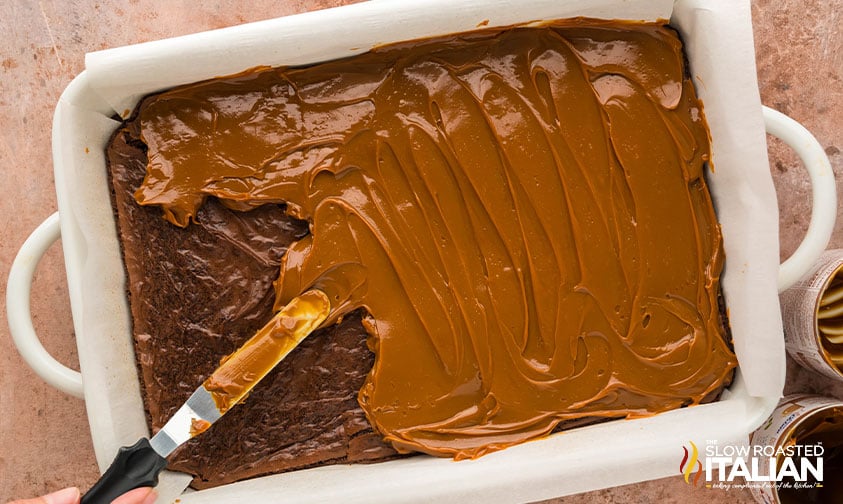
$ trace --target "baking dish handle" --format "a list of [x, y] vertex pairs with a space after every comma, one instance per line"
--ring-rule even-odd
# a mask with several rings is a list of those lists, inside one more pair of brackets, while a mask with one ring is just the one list
[[71, 369], [60, 363], [47, 352], [36, 335], [32, 322], [30, 308], [30, 294], [35, 269], [42, 256], [51, 245], [60, 238], [60, 223], [58, 211], [49, 217], [34, 230], [21, 247], [10, 268], [6, 294], [6, 307], [11, 336], [20, 354], [33, 371], [49, 384], [70, 395], [83, 398], [82, 378], [80, 373]]
[[800, 280], [809, 270], [827, 246], [834, 229], [837, 211], [836, 183], [829, 160], [822, 146], [810, 132], [798, 122], [775, 110], [764, 106], [763, 115], [767, 133], [781, 139], [796, 152], [809, 174], [812, 190], [812, 211], [809, 225], [803, 240], [795, 252], [780, 265], [778, 279], [778, 291], [782, 292]]

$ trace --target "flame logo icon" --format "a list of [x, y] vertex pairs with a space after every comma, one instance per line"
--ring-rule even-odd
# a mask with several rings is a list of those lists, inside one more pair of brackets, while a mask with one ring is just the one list
[[[699, 454], [697, 446], [691, 441], [689, 442], [692, 449], [690, 450], [683, 446], [684, 454], [679, 467], [680, 471], [684, 476], [684, 479], [687, 484], [697, 485], [702, 474], [702, 465], [699, 459]], [[692, 482], [690, 478], [695, 468], [697, 472]]]

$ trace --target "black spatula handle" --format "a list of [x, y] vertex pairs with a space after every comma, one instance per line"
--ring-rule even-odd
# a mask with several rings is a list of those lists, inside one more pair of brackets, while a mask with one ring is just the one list
[[132, 446], [120, 448], [112, 464], [97, 482], [81, 499], [81, 504], [109, 504], [115, 499], [124, 493], [136, 488], [148, 486], [153, 487], [157, 485], [159, 473], [166, 467], [167, 463], [166, 459], [160, 456], [150, 445], [148, 439], [142, 438]]

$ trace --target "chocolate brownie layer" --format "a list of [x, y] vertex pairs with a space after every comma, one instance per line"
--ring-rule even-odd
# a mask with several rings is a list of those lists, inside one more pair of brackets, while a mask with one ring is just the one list
[[[146, 153], [134, 121], [129, 121], [114, 136], [107, 154], [114, 201], [127, 274], [127, 283], [143, 396], [152, 430], [156, 432], [216, 367], [222, 357], [232, 352], [272, 317], [274, 295], [272, 284], [278, 274], [280, 259], [288, 244], [307, 233], [307, 224], [285, 215], [283, 206], [267, 205], [249, 212], [235, 212], [212, 200], [199, 212], [196, 225], [182, 230], [162, 220], [158, 209], [136, 205], [133, 195], [145, 175]], [[249, 397], [215, 424], [211, 430], [187, 443], [170, 458], [169, 469], [194, 474], [193, 487], [204, 488], [266, 474], [330, 463], [377, 461], [396, 456], [372, 429], [357, 402], [357, 393], [373, 363], [358, 312], [308, 338], [253, 390]]]

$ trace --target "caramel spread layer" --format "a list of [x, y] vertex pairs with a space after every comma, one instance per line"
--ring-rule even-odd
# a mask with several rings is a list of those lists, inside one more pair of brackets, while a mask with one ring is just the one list
[[190, 437], [194, 437], [204, 432], [211, 427], [211, 423], [201, 419], [193, 418], [191, 421], [191, 425], [189, 431]]
[[684, 72], [681, 44], [673, 31], [663, 26], [575, 21], [563, 26], [488, 31], [382, 48], [361, 56], [299, 69], [266, 69], [174, 89], [145, 100], [139, 112], [149, 159], [146, 180], [135, 196], [142, 205], [159, 205], [170, 222], [185, 227], [209, 195], [238, 210], [285, 201], [289, 213], [310, 223], [310, 233], [287, 251], [275, 286], [277, 307], [312, 287], [327, 293], [332, 307], [329, 323], [362, 306], [369, 313], [364, 322], [376, 361], [357, 398], [372, 424], [398, 449], [470, 458], [549, 433], [560, 421], [583, 417], [636, 417], [709, 400], [729, 378], [737, 361], [726, 343], [718, 306], [721, 237], [703, 175], [710, 148], [701, 107]]

